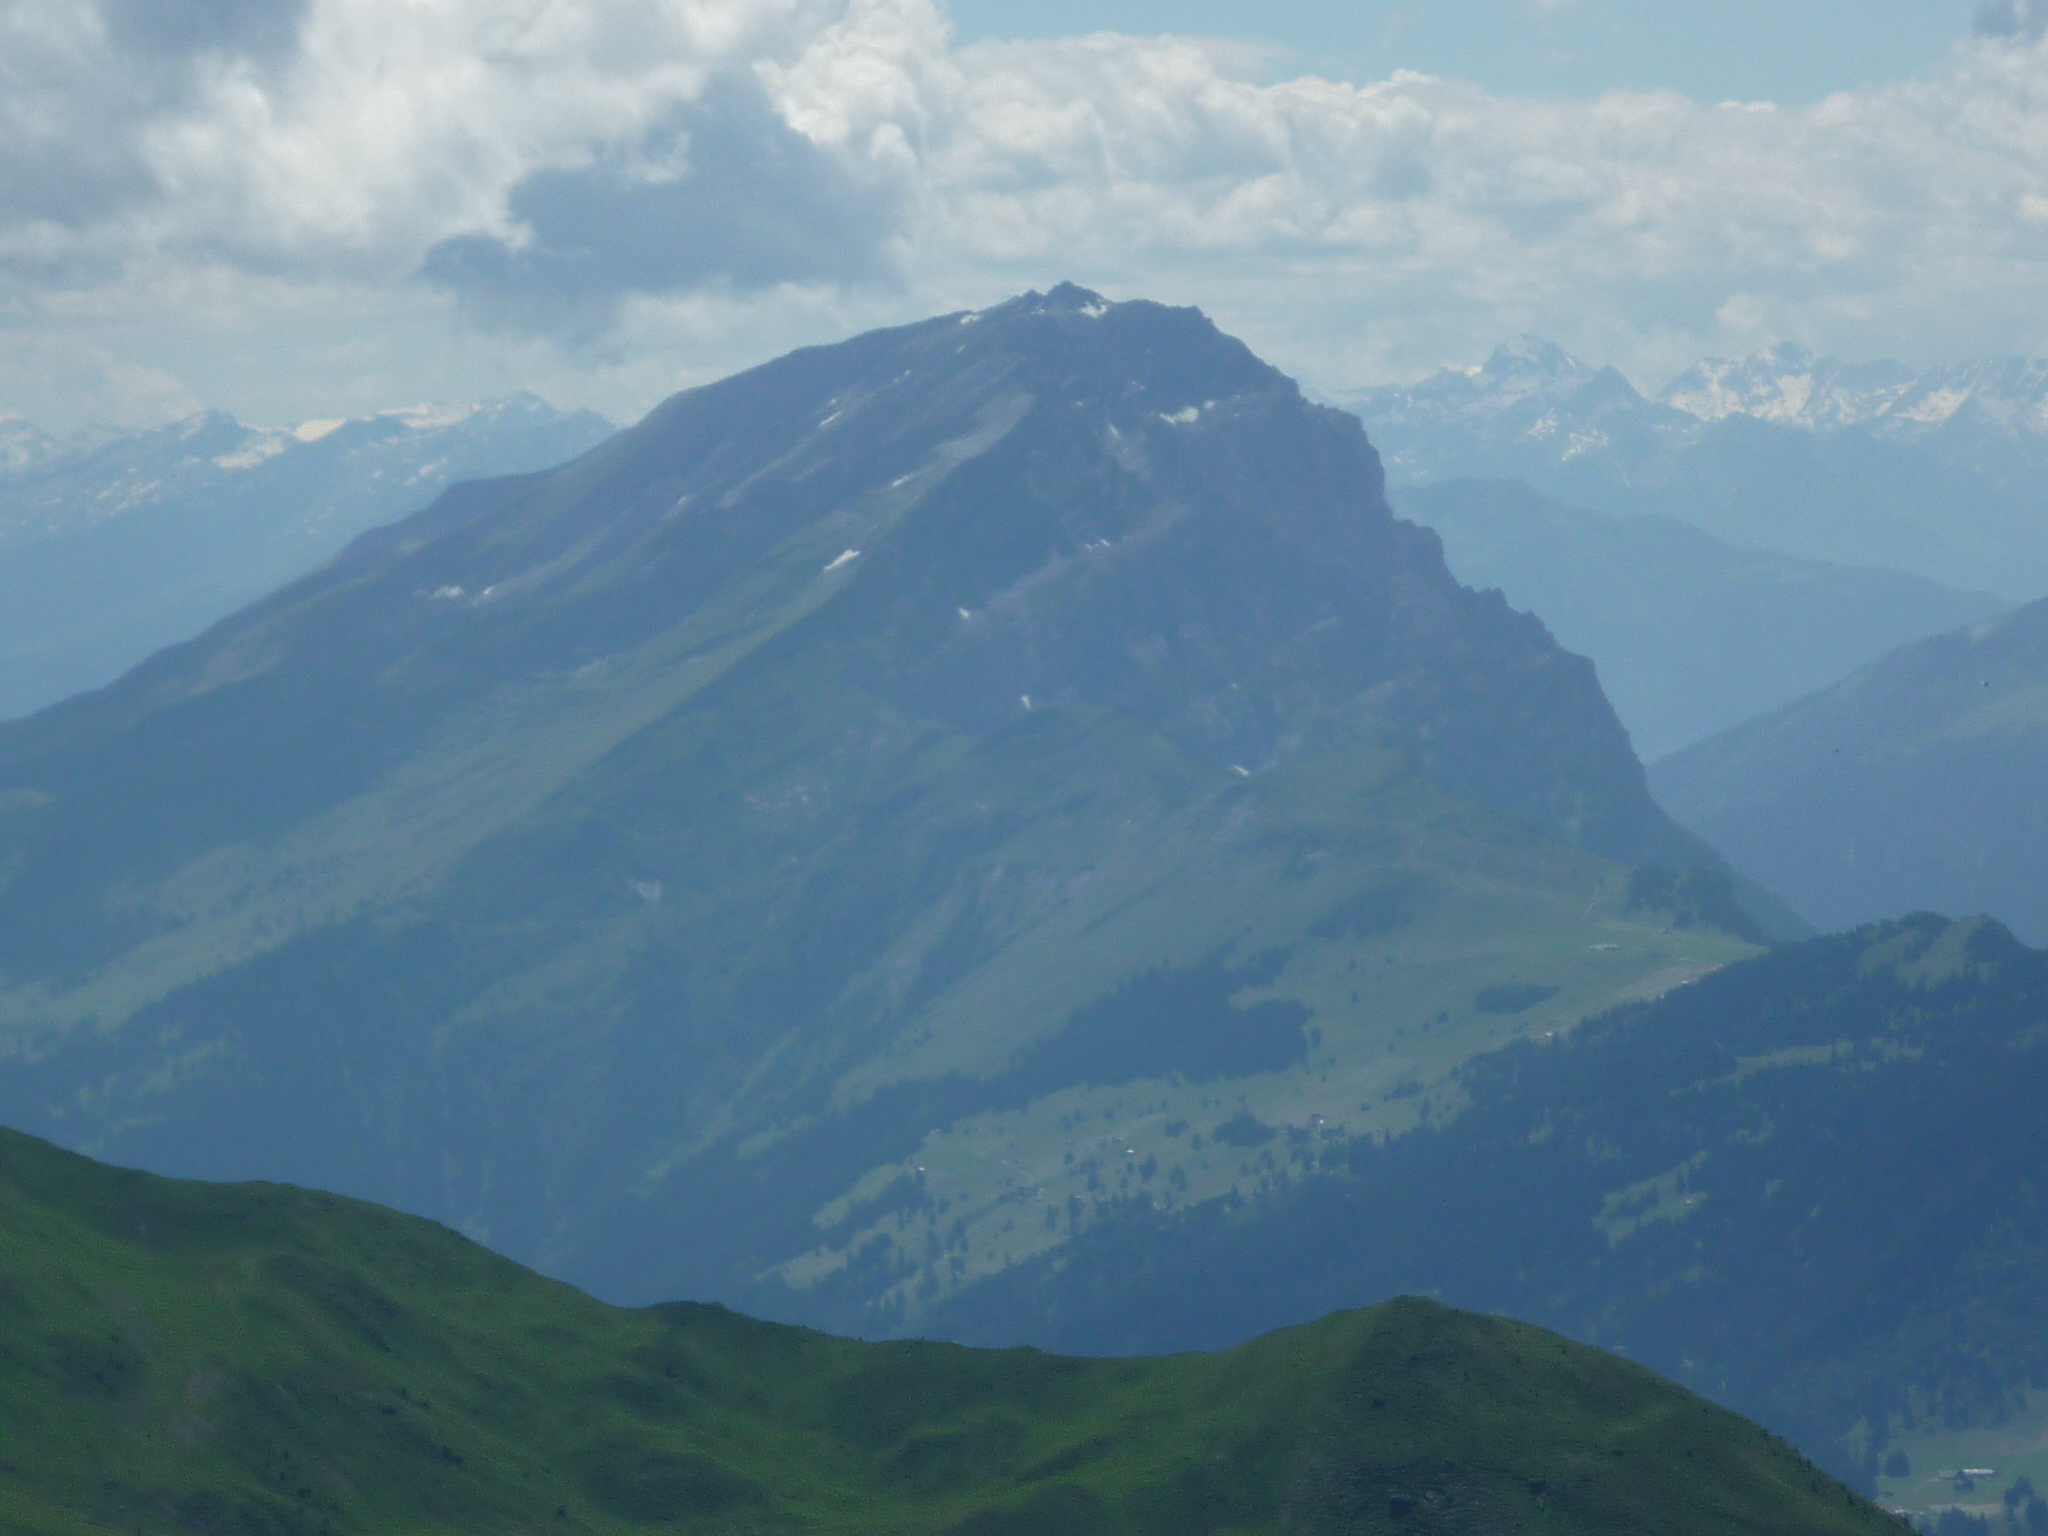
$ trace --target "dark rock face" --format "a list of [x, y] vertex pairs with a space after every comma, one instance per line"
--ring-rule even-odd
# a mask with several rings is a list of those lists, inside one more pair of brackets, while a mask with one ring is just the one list
[[[0, 1074], [0, 1111], [76, 1143], [183, 1172], [290, 1176], [434, 1212], [621, 1295], [681, 1284], [726, 1291], [816, 1240], [810, 1214], [860, 1176], [991, 1097], [1029, 1047], [1150, 966], [1188, 966], [1266, 920], [1283, 955], [1328, 913], [1271, 897], [1378, 869], [1452, 846], [1524, 848], [1514, 879], [1599, 878], [1583, 851], [1686, 869], [1712, 857], [1661, 815], [1588, 663], [1560, 650], [1537, 621], [1451, 580], [1434, 536], [1390, 514], [1376, 456], [1354, 418], [1319, 407], [1198, 314], [1062, 289], [802, 353], [668, 401], [639, 425], [556, 472], [468, 485], [107, 689], [0, 730], [0, 1024], [18, 1051]], [[876, 1069], [924, 1047], [949, 999], [1025, 942], [1049, 946], [1019, 973], [1058, 979], [1049, 997], [974, 1005], [951, 1067]], [[1336, 828], [1378, 826], [1357, 762], [1392, 749], [1447, 806], [1413, 836]], [[1064, 978], [1074, 945], [1114, 921], [1132, 934], [1122, 976]], [[1251, 1063], [1299, 1060], [1306, 1006], [1274, 1006], [1287, 1039], [1231, 1050]], [[1135, 891], [1056, 944], [1048, 924], [1115, 878]], [[1159, 904], [1199, 879], [1213, 934]], [[1327, 784], [1282, 835], [1278, 783]]]

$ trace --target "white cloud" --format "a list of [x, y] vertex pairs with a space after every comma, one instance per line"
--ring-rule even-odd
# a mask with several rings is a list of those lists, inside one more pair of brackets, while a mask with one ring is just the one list
[[13, 334], [0, 350], [0, 398], [33, 400], [41, 392], [57, 391], [80, 403], [75, 413], [83, 418], [143, 427], [161, 426], [201, 411], [203, 403], [183, 380], [163, 369], [126, 359], [74, 331], [61, 331]]
[[511, 190], [536, 171], [586, 166], [612, 147], [633, 145], [675, 108], [698, 98], [714, 71], [771, 57], [817, 21], [817, 7], [798, 0], [731, 0], [722, 4], [612, 0], [457, 0], [427, 7], [408, 0], [317, 0], [309, 9], [296, 58], [279, 72], [233, 57], [205, 61], [203, 86], [190, 108], [148, 127], [144, 153], [190, 238], [317, 262], [365, 255], [408, 271], [427, 247], [453, 233], [512, 234], [506, 211]]
[[[1264, 55], [1223, 44], [1114, 36], [954, 49], [943, 13], [922, 0], [310, 0], [290, 41], [243, 45], [227, 34], [140, 51], [82, 0], [0, 0], [0, 157], [15, 191], [0, 199], [1, 341], [65, 329], [117, 361], [137, 326], [159, 336], [154, 368], [177, 350], [176, 319], [154, 307], [180, 270], [250, 293], [254, 313], [341, 285], [358, 323], [403, 328], [378, 368], [454, 336], [449, 306], [420, 285], [423, 264], [459, 291], [482, 251], [510, 301], [590, 283], [598, 308], [576, 311], [584, 351], [471, 332], [468, 344], [498, 367], [628, 411], [677, 378], [751, 360], [749, 343], [793, 341], [1071, 276], [1115, 292], [1200, 302], [1280, 362], [1332, 385], [1429, 367], [1528, 328], [1651, 374], [1712, 346], [1790, 335], [1852, 355], [2048, 348], [2048, 58], [2020, 6], [1917, 81], [1835, 96], [1804, 110], [1620, 92], [1588, 100], [1529, 100], [1411, 74], [1363, 84], [1269, 77]], [[791, 164], [794, 144], [811, 158], [757, 200], [783, 214], [721, 244], [694, 233], [728, 217], [752, 179]], [[731, 128], [764, 90], [786, 144]], [[189, 350], [236, 320], [232, 301], [191, 320]], [[777, 264], [769, 247], [817, 228], [831, 236]], [[294, 410], [332, 415], [299, 379]], [[305, 361], [247, 352], [278, 376]]]

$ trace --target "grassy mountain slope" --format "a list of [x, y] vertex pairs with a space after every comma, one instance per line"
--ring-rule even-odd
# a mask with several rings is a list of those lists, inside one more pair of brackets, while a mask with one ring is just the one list
[[46, 1536], [215, 1530], [262, 1532], [702, 1531], [953, 1532], [963, 1536], [1422, 1531], [1873, 1533], [1898, 1528], [1764, 1432], [1632, 1365], [1521, 1325], [1410, 1300], [1333, 1318], [1216, 1355], [1140, 1361], [1088, 1361], [932, 1344], [861, 1345], [690, 1304], [621, 1312], [521, 1269], [430, 1223], [289, 1186], [194, 1186], [105, 1168], [10, 1132], [0, 1135], [0, 1530]]
[[1614, 516], [1554, 502], [1518, 481], [1466, 480], [1404, 488], [1393, 496], [1398, 509], [1442, 535], [1450, 567], [1469, 586], [1502, 589], [1514, 606], [1539, 614], [1566, 647], [1591, 659], [1639, 754], [1647, 763], [1838, 680], [1897, 645], [1990, 617], [2006, 605], [1988, 593], [1963, 592], [1902, 572], [1812, 561], [1730, 544], [1671, 516]]
[[1839, 927], [1901, 910], [1930, 909], [1955, 914], [1989, 912], [2032, 942], [2048, 941], [2048, 889], [2039, 876], [2048, 855], [2048, 802], [2043, 799], [2043, 763], [2048, 760], [2048, 601], [1900, 649], [1831, 687], [1661, 760], [1651, 772], [1656, 792], [1676, 816], [1712, 839], [1739, 867], [1772, 886], [1818, 922]]
[[1635, 1357], [1787, 1433], [1825, 1463], [1869, 1485], [1892, 1436], [1923, 1426], [1987, 1430], [2032, 1411], [2048, 1381], [2048, 1213], [2040, 1194], [2048, 1131], [2037, 1109], [2048, 1086], [2048, 959], [1994, 924], [1923, 917], [1777, 949], [1647, 1003], [1592, 1020], [1552, 1042], [1522, 1043], [1472, 1062], [1457, 1078], [1464, 1111], [1438, 1128], [1385, 1143], [1359, 1138], [1316, 1148], [1312, 1175], [1245, 1203], [1166, 1214], [1131, 1205], [1068, 1249], [955, 1298], [930, 1323], [956, 1337], [1021, 1339], [1086, 1351], [1203, 1347], [1383, 1296], [1410, 1291], [1525, 1317]]
[[1178, 1202], [1241, 1184], [1237, 1157], [1185, 1157], [1175, 1127], [1400, 1128], [1465, 1055], [1751, 953], [1739, 909], [1632, 877], [1630, 863], [1711, 864], [1713, 855], [1659, 812], [1590, 667], [1501, 600], [1456, 585], [1431, 533], [1393, 518], [1358, 422], [1320, 407], [1197, 314], [1063, 290], [801, 353], [684, 396], [559, 472], [468, 486], [112, 687], [0, 731], [0, 1110], [28, 1129], [168, 1172], [294, 1178], [426, 1212], [620, 1300], [687, 1294], [896, 1328], [953, 1287], [1066, 1240], [1122, 1191]]

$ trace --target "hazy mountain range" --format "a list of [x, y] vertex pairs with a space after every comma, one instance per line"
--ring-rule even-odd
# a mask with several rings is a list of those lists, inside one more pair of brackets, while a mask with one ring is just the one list
[[1992, 912], [2034, 943], [2048, 941], [2048, 602], [2038, 602], [1999, 617], [1898, 649], [1833, 686], [1717, 735], [1655, 765], [1651, 776], [1660, 801], [1745, 869], [1826, 926], [1846, 926], [1885, 914], [1925, 909], [1957, 914]]
[[1658, 514], [1616, 515], [1563, 505], [1516, 481], [1457, 479], [1403, 487], [1394, 494], [1397, 510], [1439, 532], [1452, 573], [1470, 586], [1501, 589], [1513, 606], [1535, 613], [1567, 649], [1590, 658], [1638, 753], [1648, 762], [1832, 683], [1895, 646], [1990, 616], [2006, 606], [1992, 594], [1963, 592], [1902, 572], [1811, 560], [1733, 545], [1674, 517]]
[[613, 426], [591, 412], [560, 413], [529, 394], [478, 407], [395, 411], [366, 419], [307, 422], [291, 430], [251, 428], [215, 411], [155, 431], [90, 433], [63, 444], [18, 418], [0, 422], [0, 717], [18, 716], [112, 679], [163, 646], [175, 643], [321, 563], [361, 532], [424, 506], [449, 484], [473, 477], [546, 468], [572, 457], [610, 436]]
[[1338, 397], [1365, 420], [1396, 487], [1464, 477], [1517, 478], [1564, 502], [1612, 513], [1664, 513], [1737, 544], [1812, 560], [1888, 568], [2021, 602], [2048, 593], [2048, 521], [2039, 514], [2048, 493], [2048, 364], [2007, 358], [1914, 372], [1894, 364], [1845, 365], [1788, 345], [1742, 361], [1703, 361], [1648, 399], [1612, 368], [1595, 368], [1538, 339], [1524, 338], [1498, 348], [1480, 368], [1448, 369], [1417, 384], [1359, 390]]
[[1818, 356], [1796, 344], [1784, 344], [1744, 359], [1708, 359], [1689, 368], [1658, 394], [1662, 402], [1709, 423], [1740, 415], [1820, 431], [1859, 427], [1882, 439], [1932, 447], [1945, 458], [1989, 471], [2035, 469], [2048, 462], [2048, 360], [2009, 357], [1950, 364], [1918, 372], [1887, 360], [1853, 365]]

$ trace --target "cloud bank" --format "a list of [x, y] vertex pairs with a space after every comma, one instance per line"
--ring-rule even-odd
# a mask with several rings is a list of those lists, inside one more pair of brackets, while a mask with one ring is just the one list
[[[1587, 100], [1531, 100], [1411, 74], [1363, 84], [1274, 76], [1272, 60], [1247, 46], [1117, 36], [958, 48], [928, 0], [0, 0], [0, 406], [61, 417], [22, 394], [26, 358], [65, 350], [174, 376], [226, 331], [256, 373], [396, 372], [425, 346], [462, 344], [571, 397], [585, 384], [648, 398], [595, 403], [636, 409], [681, 377], [747, 362], [772, 345], [1070, 277], [1113, 291], [1201, 303], [1287, 366], [1334, 386], [1426, 368], [1530, 328], [1650, 374], [1704, 351], [1794, 338], [1854, 356], [2048, 348], [2048, 47], [2035, 0], [1987, 0], [1971, 35], [1923, 78], [1790, 109], [1622, 91]], [[316, 355], [263, 340], [341, 309], [359, 338]]]

